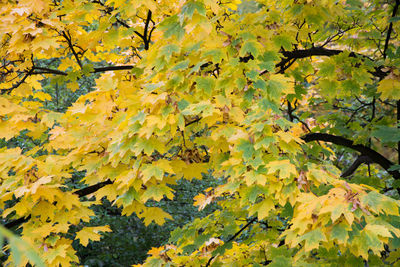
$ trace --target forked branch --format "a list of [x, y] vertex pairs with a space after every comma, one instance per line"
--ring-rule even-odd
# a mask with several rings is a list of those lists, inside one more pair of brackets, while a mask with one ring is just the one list
[[354, 150], [369, 158], [373, 162], [378, 164], [396, 179], [400, 179], [400, 172], [389, 169], [395, 164], [389, 160], [381, 154], [374, 150], [366, 146], [360, 144], [356, 144], [351, 140], [343, 137], [325, 133], [311, 133], [303, 136], [302, 138], [305, 142], [318, 141], [322, 141], [331, 143], [353, 149]]

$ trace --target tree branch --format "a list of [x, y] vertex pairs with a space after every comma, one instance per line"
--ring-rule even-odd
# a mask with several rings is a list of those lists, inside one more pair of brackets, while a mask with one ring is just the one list
[[97, 191], [100, 189], [105, 186], [113, 183], [109, 178], [107, 181], [101, 182], [94, 185], [89, 186], [81, 189], [74, 192], [72, 193], [79, 195], [77, 196], [82, 197], [88, 195]]
[[[388, 29], [383, 52], [383, 56], [385, 59], [387, 55], [387, 51], [393, 27], [393, 22], [390, 22]], [[395, 6], [394, 6], [391, 18], [395, 17], [399, 6], [400, 4], [400, 0], [396, 0]]]
[[[3, 94], [8, 93], [17, 88], [23, 83], [24, 83], [27, 78], [32, 75], [50, 74], [67, 76], [69, 74], [66, 72], [55, 69], [53, 69], [42, 67], [33, 66], [30, 70], [26, 70], [24, 77], [10, 88], [2, 89], [0, 89], [0, 95]], [[99, 67], [95, 67], [91, 73], [97, 73], [110, 71], [127, 70], [133, 69], [136, 66], [132, 65], [123, 65], [121, 66], [113, 66]]]
[[185, 123], [185, 127], [189, 126], [190, 125], [200, 121], [201, 119], [201, 117], [198, 117], [196, 118], [191, 121]]
[[24, 76], [23, 78], [11, 87], [6, 89], [1, 89], [0, 95], [1, 94], [3, 94], [8, 93], [20, 86], [23, 82], [24, 83], [27, 78], [32, 74], [33, 70], [34, 69], [30, 69]]
[[132, 65], [124, 65], [120, 66], [114, 66], [100, 67], [96, 67], [92, 73], [96, 73], [109, 71], [122, 70], [129, 70], [134, 68], [136, 66]]
[[[116, 66], [96, 67], [92, 69], [94, 70], [90, 73], [97, 73], [110, 71], [125, 70], [129, 70], [134, 68], [136, 66], [132, 65], [122, 65], [120, 66]], [[39, 74], [49, 74], [64, 75], [68, 75], [68, 73], [54, 69], [39, 67], [34, 67], [34, 70], [38, 70], [31, 73], [32, 75]]]
[[[101, 5], [101, 6], [105, 8], [105, 9], [102, 10], [107, 14], [112, 15], [112, 12], [110, 11], [110, 7], [105, 5], [105, 4], [98, 0], [97, 1], [93, 1], [92, 3], [96, 3]], [[115, 16], [114, 16], [117, 22], [126, 28], [128, 28], [129, 30], [130, 26], [129, 25]]]
[[[387, 50], [389, 45], [390, 39], [391, 34], [393, 29], [393, 22], [390, 22], [386, 38], [383, 53], [383, 57], [386, 58], [387, 54]], [[400, 128], [400, 100], [397, 100], [396, 104], [397, 114], [397, 120], [398, 126], [396, 127]], [[391, 18], [395, 17], [398, 10], [400, 4], [400, 0], [396, 0], [396, 2], [392, 12]], [[398, 164], [400, 164], [400, 140], [397, 144], [398, 156]]]
[[[151, 30], [149, 34], [148, 32], [149, 24], [150, 24], [152, 15], [152, 11], [150, 10], [149, 9], [147, 16], [145, 24], [144, 33], [142, 34], [139, 32], [135, 30], [134, 33], [143, 40], [144, 44], [144, 49], [147, 50], [149, 49], [149, 45], [151, 41], [151, 35], [154, 29], [154, 26]], [[97, 3], [104, 7], [103, 11], [107, 14], [113, 16], [111, 10], [114, 10], [110, 7], [101, 2], [102, 1], [96, 0], [98, 1], [93, 1], [93, 3]], [[126, 28], [131, 28], [127, 23], [120, 19], [116, 17], [116, 14], [114, 17], [119, 24]]]
[[[359, 144], [354, 144], [353, 141], [343, 137], [325, 133], [311, 133], [303, 136], [302, 139], [306, 142], [317, 141], [321, 141], [333, 143], [339, 145], [350, 148], [361, 153], [363, 156], [367, 156], [373, 162], [378, 164], [396, 179], [400, 179], [400, 172], [398, 171], [389, 170], [390, 167], [394, 165], [393, 163], [381, 154], [374, 150], [366, 146]], [[399, 192], [400, 194], [400, 189]]]
[[[312, 47], [312, 48], [300, 50], [286, 51], [281, 52], [284, 57], [280, 62], [276, 64], [276, 68], [280, 69], [278, 72], [280, 73], [286, 69], [288, 62], [291, 66], [291, 61], [294, 60], [299, 59], [316, 56], [333, 56], [345, 52], [344, 50], [333, 49], [329, 49], [322, 47]], [[375, 71], [371, 72], [371, 74], [381, 79], [388, 75], [388, 72], [384, 72], [382, 66], [377, 68], [376, 66]], [[364, 59], [374, 61], [370, 57], [360, 54], [354, 52], [350, 52], [349, 57], [360, 57]], [[262, 72], [263, 75], [266, 72]]]
[[[82, 197], [88, 195], [97, 191], [100, 189], [105, 186], [114, 183], [110, 180], [106, 180], [108, 181], [101, 182], [94, 185], [89, 186], [78, 190], [72, 193], [78, 195], [78, 197]], [[27, 222], [31, 217], [31, 215], [26, 216], [28, 217], [22, 217], [20, 218], [5, 224], [4, 227], [8, 229], [21, 225], [23, 223]]]
[[[116, 66], [96, 67], [92, 69], [94, 70], [90, 73], [97, 73], [110, 71], [125, 70], [129, 70], [134, 68], [134, 66], [132, 65], [123, 65], [121, 66]], [[64, 76], [68, 75], [68, 73], [55, 69], [46, 68], [42, 67], [34, 67], [33, 69], [34, 71], [30, 74], [32, 75], [47, 74], [64, 75]]]
[[140, 32], [136, 31], [133, 32], [140, 37], [143, 40], [144, 44], [144, 49], [147, 50], [149, 49], [149, 45], [151, 41], [150, 39], [151, 37], [151, 33], [153, 32], [154, 28], [154, 26], [151, 30], [149, 35], [148, 31], [149, 25], [152, 20], [151, 19], [152, 15], [152, 11], [150, 9], [147, 14], [147, 16], [145, 24], [144, 32], [142, 35]]
[[148, 50], [149, 49], [150, 37], [148, 34], [148, 30], [149, 24], [151, 20], [152, 15], [152, 11], [150, 10], [149, 9], [147, 16], [144, 31], [143, 35], [144, 37], [143, 39], [145, 47], [143, 48], [146, 50]]
[[74, 48], [73, 44], [72, 43], [71, 36], [64, 31], [62, 31], [62, 34], [63, 36], [66, 40], [68, 44], [68, 45], [72, 52], [77, 62], [81, 69], [82, 69], [82, 64], [77, 53]]
[[349, 168], [341, 174], [341, 177], [345, 178], [353, 174], [358, 168], [361, 164], [366, 163], [372, 163], [371, 159], [367, 156], [363, 155], [361, 155], [357, 157], [357, 158]]
[[[64, 76], [68, 75], [68, 73], [55, 69], [46, 68], [42, 67], [39, 67], [35, 66], [34, 68], [34, 72], [32, 72], [32, 75], [41, 74], [49, 74], [64, 75]], [[39, 71], [36, 71], [37, 70]]]
[[[251, 220], [237, 232], [230, 238], [224, 243], [226, 244], [232, 241], [237, 237], [248, 227], [257, 220], [257, 217], [256, 217]], [[212, 256], [208, 261], [206, 265], [206, 267], [210, 266], [211, 262], [215, 257], [216, 256]]]
[[26, 216], [28, 217], [22, 217], [20, 218], [5, 224], [4, 227], [8, 229], [11, 229], [24, 223], [28, 221], [31, 217], [31, 215]]
[[[400, 128], [400, 100], [398, 100], [396, 101], [397, 109], [397, 125], [398, 123], [397, 127]], [[398, 148], [397, 148], [398, 150], [398, 163], [400, 166], [400, 142], [399, 140], [397, 144]]]

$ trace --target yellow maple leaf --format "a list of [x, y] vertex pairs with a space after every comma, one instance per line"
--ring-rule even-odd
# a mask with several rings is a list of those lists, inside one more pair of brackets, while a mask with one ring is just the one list
[[65, 134], [65, 129], [62, 127], [57, 126], [53, 128], [49, 133], [51, 135], [49, 139], [49, 140], [53, 140], [59, 136]]
[[12, 91], [12, 95], [24, 97], [26, 97], [32, 94], [32, 86], [29, 85], [25, 83], [23, 85], [22, 83], [19, 87]]
[[266, 166], [268, 169], [268, 174], [272, 174], [279, 170], [279, 176], [282, 178], [286, 178], [290, 177], [291, 173], [293, 175], [297, 175], [297, 171], [294, 165], [288, 160], [276, 160], [278, 161], [273, 161], [269, 162]]
[[200, 194], [194, 197], [195, 202], [194, 203], [195, 206], [199, 206], [198, 211], [203, 210], [206, 206], [214, 201], [216, 197], [214, 193], [213, 192], [212, 188], [209, 188], [205, 190], [207, 192], [204, 194]]
[[109, 226], [98, 226], [96, 227], [86, 227], [79, 231], [76, 235], [76, 239], [80, 239], [80, 243], [84, 246], [87, 246], [89, 240], [98, 241], [100, 240], [101, 236], [102, 235], [98, 233], [101, 232], [110, 232], [112, 231]]
[[156, 207], [149, 207], [144, 209], [143, 213], [139, 215], [142, 218], [144, 218], [144, 222], [147, 227], [153, 220], [156, 224], [160, 225], [164, 224], [166, 218], [167, 219], [173, 219], [171, 215], [165, 212], [160, 208]]
[[50, 95], [46, 93], [41, 91], [38, 91], [34, 93], [33, 97], [43, 101], [47, 100], [51, 100], [51, 96]]
[[377, 91], [381, 93], [382, 93], [381, 98], [386, 99], [399, 99], [400, 97], [400, 92], [399, 87], [400, 89], [400, 82], [399, 80], [387, 78], [388, 79], [384, 79], [381, 81], [379, 83]]
[[273, 210], [275, 207], [273, 200], [271, 198], [267, 198], [252, 206], [249, 213], [251, 215], [255, 214], [257, 211], [257, 214], [258, 220], [262, 220], [268, 216], [270, 210]]

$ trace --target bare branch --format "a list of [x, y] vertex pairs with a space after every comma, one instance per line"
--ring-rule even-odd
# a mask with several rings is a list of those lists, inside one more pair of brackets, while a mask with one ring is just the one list
[[349, 168], [341, 174], [341, 177], [345, 178], [353, 174], [358, 168], [361, 164], [366, 163], [372, 163], [372, 161], [369, 157], [364, 155], [361, 155], [357, 157], [357, 158]]
[[144, 32], [143, 36], [144, 36], [143, 40], [145, 45], [144, 49], [147, 50], [149, 49], [150, 37], [148, 34], [148, 30], [149, 24], [151, 20], [152, 14], [151, 10], [149, 10], [147, 15], [146, 22], [144, 30]]
[[396, 179], [400, 179], [400, 171], [389, 170], [394, 164], [389, 160], [381, 154], [374, 150], [366, 146], [359, 144], [354, 144], [353, 141], [343, 137], [325, 133], [311, 133], [303, 136], [302, 139], [306, 142], [317, 141], [321, 141], [328, 142], [350, 148], [361, 153], [361, 155], [366, 156], [373, 162], [378, 164]]
[[73, 46], [72, 42], [71, 38], [72, 39], [70, 34], [64, 31], [62, 31], [62, 34], [63, 36], [66, 40], [68, 44], [68, 45], [72, 52], [77, 62], [81, 69], [82, 69], [82, 64], [78, 55], [74, 48], [74, 44]]
[[[389, 45], [390, 38], [393, 28], [393, 22], [390, 22], [388, 29], [388, 30], [385, 42], [383, 53], [383, 57], [386, 58], [387, 54], [387, 50]], [[400, 0], [396, 0], [395, 6], [394, 6], [391, 18], [395, 17], [399, 6], [400, 4]]]
[[76, 194], [80, 197], [82, 197], [90, 194], [95, 192], [105, 186], [113, 183], [112, 181], [108, 179], [107, 181], [101, 182], [91, 186], [89, 186], [85, 188], [75, 191], [74, 194]]
[[135, 67], [136, 66], [130, 65], [124, 65], [120, 66], [112, 66], [102, 67], [98, 67], [94, 68], [93, 74], [94, 73], [105, 72], [109, 71], [124, 70], [129, 70]]
[[[253, 223], [257, 220], [257, 217], [256, 217], [251, 220], [237, 232], [230, 238], [224, 243], [226, 244], [232, 241], [237, 237], [247, 228]], [[206, 267], [210, 266], [211, 262], [215, 257], [216, 256], [212, 256], [208, 261], [206, 265]]]
[[40, 67], [35, 66], [34, 69], [36, 71], [32, 72], [32, 75], [43, 74], [49, 74], [64, 75], [64, 76], [68, 75], [67, 73], [56, 69], [52, 69], [48, 68]]

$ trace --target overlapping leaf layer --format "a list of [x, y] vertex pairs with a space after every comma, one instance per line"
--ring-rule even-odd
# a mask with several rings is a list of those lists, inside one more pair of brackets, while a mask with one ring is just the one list
[[[394, 264], [398, 258], [400, 244], [398, 187], [400, 176], [395, 149], [400, 137], [395, 109], [400, 97], [398, 1], [321, 0], [193, 1], [51, 0], [23, 1], [0, 1], [0, 91], [0, 136], [7, 144], [0, 152], [0, 204], [3, 218], [20, 220], [23, 238], [33, 245], [49, 266], [74, 266], [80, 262], [71, 245], [75, 238], [83, 245], [100, 238], [100, 232], [111, 231], [107, 226], [87, 227], [71, 236], [70, 227], [88, 221], [94, 214], [90, 207], [105, 197], [123, 209], [123, 214], [136, 214], [147, 224], [154, 223], [162, 224], [172, 217], [160, 208], [146, 206], [147, 201], [173, 199], [174, 193], [170, 186], [180, 179], [201, 178], [205, 172], [224, 180], [223, 184], [195, 197], [200, 210], [213, 201], [219, 203], [219, 210], [172, 233], [170, 245], [152, 249], [146, 266], [242, 266], [265, 265], [276, 266], [353, 265], [357, 266]], [[47, 104], [54, 100], [42, 85], [46, 82], [51, 87], [62, 86], [67, 90], [78, 90], [87, 76], [96, 79], [93, 90], [81, 96], [64, 113], [50, 109]], [[83, 171], [85, 188], [73, 191], [66, 186], [74, 171]], [[34, 141], [34, 147], [14, 146], [11, 141], [21, 135]], [[344, 175], [354, 152], [360, 153], [364, 160]]]

